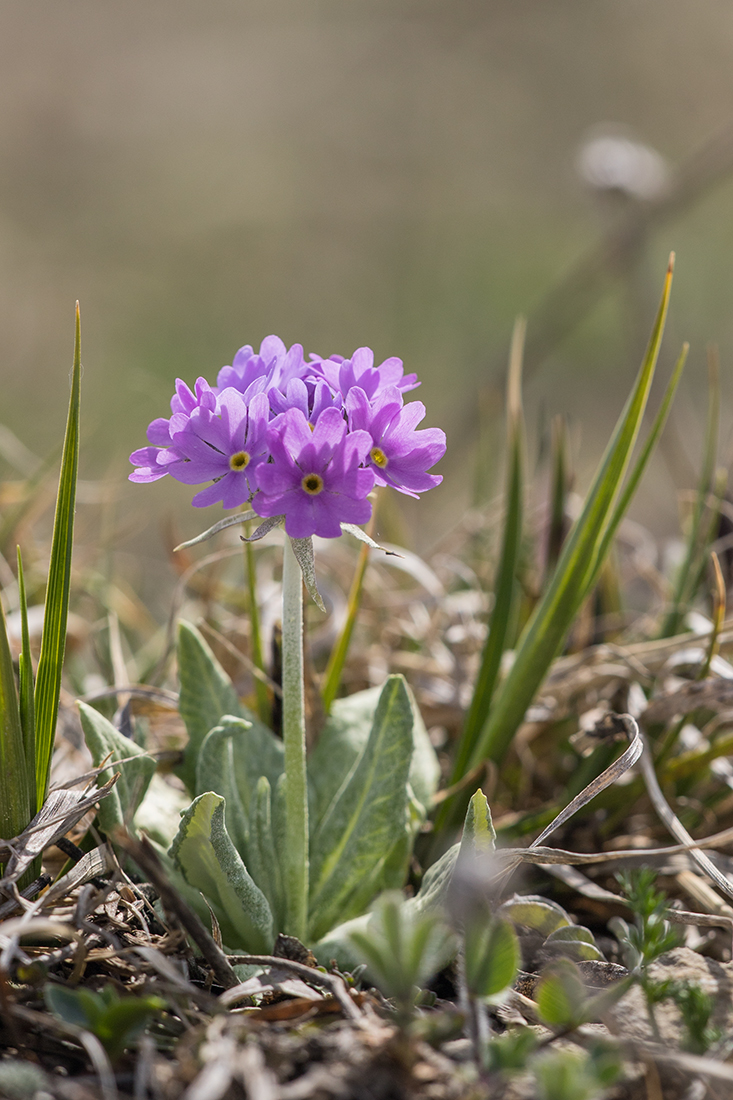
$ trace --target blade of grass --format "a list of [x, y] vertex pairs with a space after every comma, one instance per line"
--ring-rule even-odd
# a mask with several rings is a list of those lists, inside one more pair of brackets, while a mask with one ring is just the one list
[[[17, 550], [19, 598], [22, 632], [21, 651], [19, 658], [19, 703], [21, 727], [24, 741], [27, 773], [28, 777], [35, 777], [35, 727], [34, 684], [27, 609], [27, 600], [21, 551], [18, 545]], [[30, 812], [32, 817], [37, 812], [35, 781], [29, 781]]]
[[708, 409], [703, 464], [694, 508], [690, 523], [685, 557], [677, 577], [671, 608], [663, 621], [659, 636], [666, 637], [679, 633], [682, 622], [696, 590], [700, 575], [700, 562], [706, 560], [709, 535], [704, 520], [708, 498], [713, 489], [718, 438], [720, 406], [719, 362], [716, 349], [710, 348], [708, 352]]
[[331, 652], [325, 672], [322, 693], [323, 706], [327, 714], [339, 690], [342, 674], [360, 604], [365, 574], [369, 558], [370, 546], [363, 542], [360, 548], [355, 571], [348, 597], [347, 614], [343, 629]]
[[725, 619], [726, 605], [726, 587], [718, 556], [713, 550], [711, 557], [714, 575], [713, 604], [713, 627], [705, 660], [698, 675], [698, 680], [703, 680], [708, 676], [712, 661], [719, 649], [719, 636]]
[[26, 764], [25, 749], [11, 652], [4, 613], [0, 601], [0, 836], [10, 839], [20, 834], [32, 817], [30, 792], [31, 784]]
[[342, 631], [330, 654], [324, 676], [322, 695], [323, 706], [327, 715], [338, 692], [345, 663], [360, 605], [365, 574], [369, 559], [369, 551], [373, 548], [380, 548], [371, 538], [375, 529], [378, 504], [380, 498], [377, 492], [370, 519], [365, 532], [358, 528], [348, 524], [349, 532], [363, 540], [361, 546], [356, 568], [349, 592], [347, 603], [347, 615]]
[[579, 607], [589, 590], [589, 582], [596, 576], [602, 564], [599, 555], [609, 523], [616, 518], [615, 508], [638, 434], [653, 378], [664, 328], [672, 280], [673, 260], [671, 256], [666, 276], [661, 302], [641, 369], [588, 493], [582, 513], [571, 530], [552, 579], [519, 640], [514, 663], [497, 695], [485, 726], [470, 758], [469, 767], [475, 767], [485, 757], [501, 762], [519, 725], [551, 662], [560, 650]]
[[74, 518], [79, 449], [79, 419], [81, 368], [80, 351], [80, 316], [78, 302], [76, 308], [75, 339], [70, 398], [57, 499], [45, 605], [43, 633], [35, 690], [36, 732], [36, 776], [37, 806], [43, 805], [48, 789], [65, 649], [70, 586]]
[[547, 535], [546, 578], [550, 577], [558, 561], [566, 533], [566, 503], [568, 488], [567, 453], [567, 429], [565, 419], [561, 416], [553, 418], [552, 425], [551, 450], [552, 460], [552, 477], [550, 497], [550, 516]]
[[520, 316], [515, 323], [510, 352], [507, 393], [507, 477], [505, 493], [505, 514], [502, 549], [495, 585], [495, 601], [477, 680], [456, 756], [451, 782], [457, 783], [465, 773], [488, 715], [517, 600], [516, 572], [521, 545], [523, 518], [523, 457], [524, 441], [521, 387], [521, 372], [526, 323]]
[[686, 361], [690, 344], [684, 343], [650, 432], [623, 489], [600, 543], [595, 568], [590, 572], [587, 591], [595, 584], [602, 569], [614, 537], [633, 497], [665, 425]]
[[[256, 570], [253, 545], [249, 542], [243, 542], [248, 588], [251, 640], [252, 662], [261, 673], [265, 673], [262, 645], [259, 610], [257, 599]], [[270, 707], [267, 686], [259, 677], [254, 677], [257, 703], [258, 715], [262, 722], [269, 726], [270, 720]]]

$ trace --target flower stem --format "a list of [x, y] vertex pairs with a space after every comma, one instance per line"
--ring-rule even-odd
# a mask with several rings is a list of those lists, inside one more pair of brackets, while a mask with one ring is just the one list
[[286, 536], [283, 564], [282, 670], [283, 710], [282, 726], [285, 756], [285, 797], [286, 819], [285, 876], [287, 896], [286, 932], [304, 941], [307, 933], [309, 874], [308, 847], [308, 816], [303, 665], [303, 603], [301, 570]]

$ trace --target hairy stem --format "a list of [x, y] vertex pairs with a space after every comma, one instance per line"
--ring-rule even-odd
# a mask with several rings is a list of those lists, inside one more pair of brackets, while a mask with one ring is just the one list
[[285, 874], [287, 893], [287, 933], [305, 941], [307, 929], [309, 874], [308, 849], [308, 816], [303, 668], [303, 603], [301, 570], [286, 536], [284, 551], [283, 574], [282, 661], [283, 717], [282, 724], [285, 755], [285, 788], [286, 820]]

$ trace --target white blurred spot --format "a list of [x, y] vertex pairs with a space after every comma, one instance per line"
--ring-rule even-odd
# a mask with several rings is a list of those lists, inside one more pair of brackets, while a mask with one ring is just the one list
[[664, 158], [651, 147], [622, 133], [605, 132], [591, 137], [582, 145], [577, 158], [577, 170], [584, 181], [590, 186], [600, 191], [615, 191], [624, 193], [636, 199], [647, 200], [658, 198], [668, 188], [669, 172]]

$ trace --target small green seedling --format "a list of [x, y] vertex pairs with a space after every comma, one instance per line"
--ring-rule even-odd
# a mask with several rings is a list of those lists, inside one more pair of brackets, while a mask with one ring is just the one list
[[71, 989], [57, 984], [48, 984], [44, 991], [44, 999], [47, 1007], [59, 1020], [90, 1032], [98, 1038], [112, 1061], [117, 1061], [143, 1030], [151, 1018], [166, 1007], [162, 999], [154, 995], [121, 997], [110, 983], [97, 993], [84, 989]]
[[618, 880], [623, 889], [634, 916], [634, 923], [630, 924], [619, 917], [609, 921], [609, 926], [619, 940], [626, 965], [643, 991], [645, 997], [650, 1026], [655, 1039], [659, 1040], [660, 1035], [654, 1009], [657, 1004], [674, 996], [676, 983], [671, 980], [653, 979], [648, 972], [651, 964], [680, 943], [680, 933], [666, 920], [667, 902], [663, 894], [655, 888], [656, 876], [654, 871], [648, 868], [642, 868], [634, 872], [618, 874]]
[[422, 986], [434, 976], [451, 955], [452, 934], [435, 912], [417, 913], [407, 905], [399, 892], [388, 892], [380, 897], [374, 908], [370, 922], [365, 931], [352, 931], [350, 939], [354, 952], [366, 965], [368, 974], [386, 996], [395, 1002], [399, 1019], [405, 1022], [411, 1017]]
[[541, 1055], [531, 1063], [536, 1078], [540, 1100], [599, 1100], [620, 1076], [621, 1066], [617, 1057], [607, 1049], [599, 1047], [591, 1051], [579, 1053], [555, 1050]]

